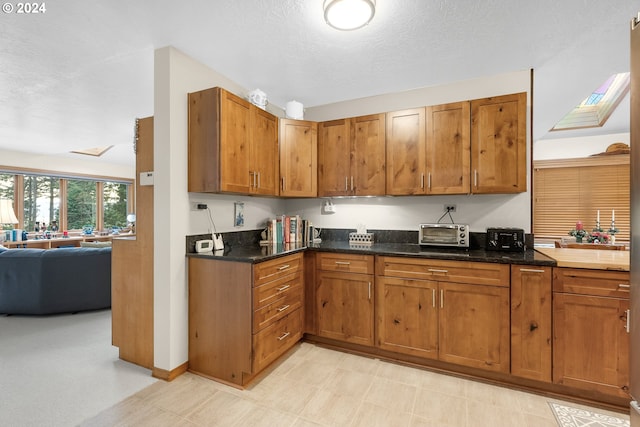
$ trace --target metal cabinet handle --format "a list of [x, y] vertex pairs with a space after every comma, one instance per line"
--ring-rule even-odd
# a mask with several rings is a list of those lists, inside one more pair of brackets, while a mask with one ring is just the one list
[[290, 335], [290, 332], [287, 332], [282, 335], [278, 337], [277, 338], [278, 341], [281, 341]]
[[291, 285], [287, 285], [283, 286], [275, 289], [279, 292], [281, 292], [291, 287]]
[[546, 270], [536, 269], [520, 268], [521, 273], [522, 272], [537, 273], [544, 273], [545, 271]]
[[421, 188], [424, 189], [424, 173], [421, 173]]
[[249, 171], [249, 174], [252, 181], [251, 186], [254, 187], [255, 187], [256, 183], [255, 173], [253, 171]]
[[348, 191], [348, 178], [349, 177], [345, 176], [345, 191]]
[[442, 269], [437, 269], [429, 268], [428, 271], [432, 273], [441, 273], [445, 274], [448, 273], [448, 270]]
[[626, 324], [625, 328], [627, 333], [631, 332], [630, 331], [630, 309], [627, 309], [626, 312]]
[[350, 265], [350, 262], [342, 261], [335, 261], [335, 264], [340, 265]]
[[368, 285], [368, 299], [371, 300], [371, 283], [369, 280]]
[[431, 184], [431, 174], [429, 171], [428, 176], [428, 189], [430, 190], [432, 185]]
[[257, 188], [260, 188], [261, 186], [261, 182], [260, 177], [261, 179], [261, 173], [259, 172], [257, 172]]
[[278, 267], [278, 270], [281, 271], [289, 268], [290, 266], [291, 265], [288, 264]]
[[477, 169], [475, 170], [474, 171], [474, 187], [478, 188], [478, 173]]
[[620, 283], [622, 284], [618, 284], [618, 288], [621, 289], [630, 289], [630, 284], [626, 284]]
[[351, 181], [351, 191], [354, 191], [354, 180], [353, 176], [350, 177]]
[[285, 191], [285, 179], [284, 175], [281, 179], [281, 183], [282, 191]]
[[440, 289], [440, 308], [444, 308], [444, 294], [443, 289]]
[[432, 289], [432, 307], [435, 308], [436, 306], [436, 290], [434, 289]]
[[282, 312], [289, 308], [291, 306], [287, 304], [288, 305], [285, 305], [277, 309], [278, 312]]

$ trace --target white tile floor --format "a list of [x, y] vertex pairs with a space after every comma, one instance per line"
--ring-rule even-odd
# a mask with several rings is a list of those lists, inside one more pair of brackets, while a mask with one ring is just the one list
[[[117, 348], [111, 346], [111, 313], [107, 310], [73, 315], [47, 316], [0, 316], [0, 427], [48, 426], [235, 426], [356, 426], [521, 427], [558, 427], [546, 399], [540, 396], [331, 350], [306, 343], [299, 344], [248, 390], [242, 391], [187, 373], [169, 383], [152, 379], [150, 371], [119, 360]], [[628, 419], [624, 414], [610, 413], [618, 417]]]
[[[495, 427], [558, 427], [548, 403], [551, 399], [536, 395], [409, 367], [330, 350], [307, 343], [301, 343], [249, 389], [242, 391], [187, 373], [169, 383], [159, 381], [96, 416], [85, 421], [82, 426], [112, 426], [116, 425], [157, 426], [364, 426]], [[616, 413], [610, 413], [622, 418], [626, 416]]]

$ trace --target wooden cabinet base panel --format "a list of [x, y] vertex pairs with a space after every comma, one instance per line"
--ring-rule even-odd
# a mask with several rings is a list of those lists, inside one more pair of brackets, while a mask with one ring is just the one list
[[367, 357], [374, 357], [385, 361], [439, 373], [517, 390], [529, 392], [545, 396], [551, 398], [555, 398], [624, 413], [629, 413], [628, 403], [631, 398], [620, 398], [592, 391], [588, 391], [551, 383], [516, 377], [509, 374], [462, 366], [431, 359], [427, 359], [388, 351], [377, 348], [339, 341], [315, 335], [304, 334], [303, 340], [318, 345], [335, 350]]
[[170, 382], [187, 371], [188, 366], [188, 362], [184, 362], [184, 363], [175, 368], [171, 370], [166, 370], [155, 367], [153, 367], [152, 372], [152, 377], [156, 378]]

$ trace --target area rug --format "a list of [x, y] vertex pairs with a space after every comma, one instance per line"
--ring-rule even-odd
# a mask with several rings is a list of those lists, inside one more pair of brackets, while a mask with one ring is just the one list
[[550, 402], [551, 408], [560, 427], [630, 427], [630, 421], [610, 415], [603, 414]]

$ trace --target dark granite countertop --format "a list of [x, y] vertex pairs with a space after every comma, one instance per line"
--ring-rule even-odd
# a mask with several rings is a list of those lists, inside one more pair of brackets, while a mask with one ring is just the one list
[[195, 257], [229, 261], [257, 263], [307, 250], [377, 255], [398, 256], [447, 260], [458, 260], [512, 264], [521, 264], [547, 266], [556, 266], [556, 261], [533, 249], [522, 252], [498, 252], [481, 249], [426, 248], [414, 243], [375, 243], [370, 246], [352, 245], [345, 241], [325, 241], [305, 246], [288, 245], [268, 246], [250, 245], [226, 247], [224, 251], [217, 251], [213, 253], [187, 253], [187, 257]]

